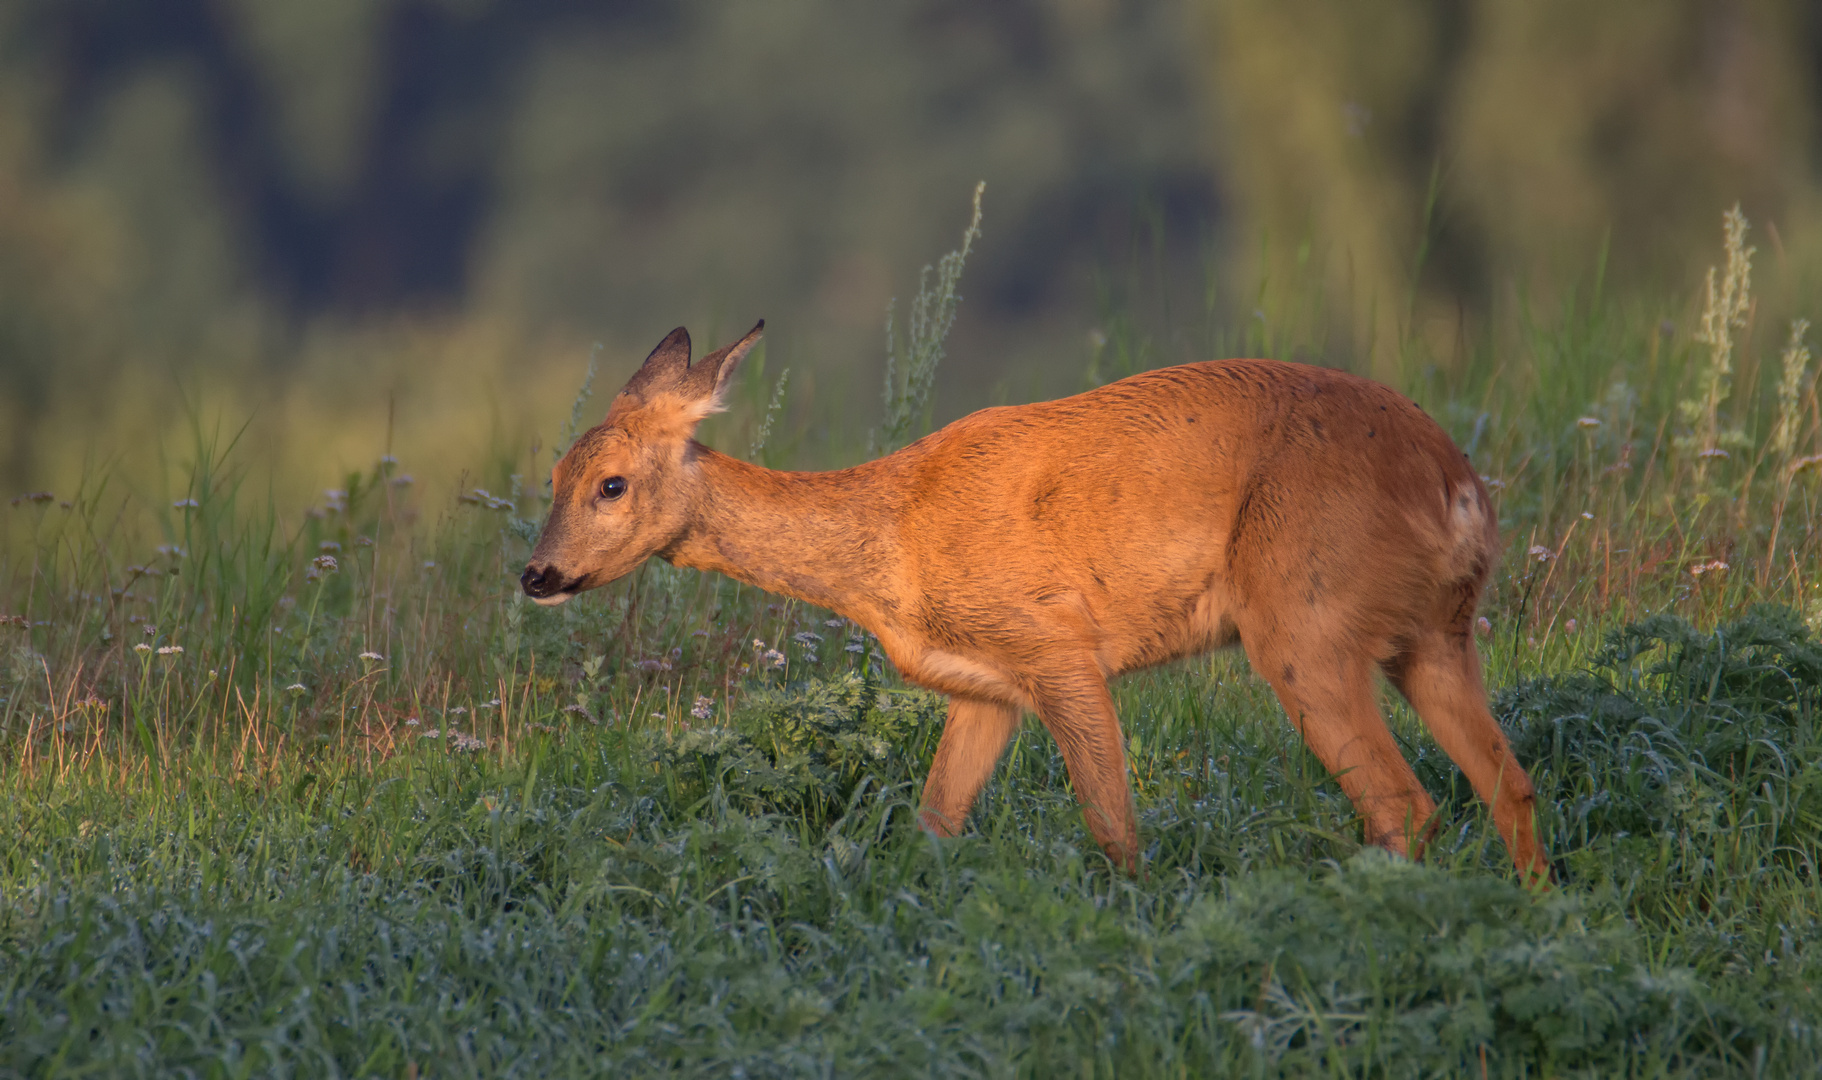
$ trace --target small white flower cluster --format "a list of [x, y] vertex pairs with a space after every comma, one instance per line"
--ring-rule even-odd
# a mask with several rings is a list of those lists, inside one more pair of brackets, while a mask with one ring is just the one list
[[1534, 545], [1528, 551], [1528, 555], [1534, 558], [1539, 562], [1546, 562], [1554, 557], [1554, 553], [1547, 547], [1540, 545]]
[[183, 654], [184, 650], [182, 646], [172, 645], [160, 646], [156, 651], [159, 656], [174, 656]]
[[466, 752], [484, 750], [487, 745], [486, 741], [465, 733], [452, 731], [449, 737], [451, 747], [456, 750]]
[[705, 721], [713, 719], [715, 712], [715, 702], [712, 697], [704, 696], [696, 696], [690, 715], [699, 720]]
[[1693, 565], [1689, 571], [1692, 576], [1699, 578], [1705, 574], [1723, 572], [1731, 568], [1726, 562], [1719, 559]]
[[774, 668], [784, 668], [787, 662], [785, 655], [780, 651], [769, 647], [763, 640], [755, 638], [752, 643], [756, 656], [756, 663], [770, 666]]
[[369, 651], [364, 651], [358, 655], [360, 660], [370, 662], [380, 662], [386, 658], [377, 652]]
[[328, 554], [322, 554], [312, 560], [310, 567], [305, 570], [305, 582], [311, 582], [316, 581], [330, 574], [338, 572], [339, 566], [335, 556]]

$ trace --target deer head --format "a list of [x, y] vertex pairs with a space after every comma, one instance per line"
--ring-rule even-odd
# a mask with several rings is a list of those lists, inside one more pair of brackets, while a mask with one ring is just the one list
[[743, 338], [692, 363], [690, 336], [681, 326], [666, 336], [614, 399], [602, 424], [583, 434], [553, 468], [551, 513], [520, 582], [526, 594], [541, 604], [557, 605], [578, 593], [610, 583], [678, 542], [693, 519], [703, 489], [693, 465], [696, 447], [692, 437], [702, 418], [724, 410], [725, 392], [740, 362], [762, 336], [763, 320]]

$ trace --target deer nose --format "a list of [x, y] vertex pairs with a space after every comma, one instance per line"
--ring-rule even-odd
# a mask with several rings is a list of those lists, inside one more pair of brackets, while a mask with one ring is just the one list
[[534, 564], [529, 564], [519, 580], [523, 590], [528, 596], [535, 598], [547, 597], [557, 590], [560, 583], [560, 576], [551, 574], [551, 567], [539, 567]]

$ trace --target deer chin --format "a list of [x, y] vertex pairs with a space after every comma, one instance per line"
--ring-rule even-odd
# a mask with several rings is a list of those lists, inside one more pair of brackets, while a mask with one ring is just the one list
[[542, 606], [553, 607], [561, 605], [576, 595], [574, 591], [565, 591], [542, 597], [532, 597], [533, 601]]

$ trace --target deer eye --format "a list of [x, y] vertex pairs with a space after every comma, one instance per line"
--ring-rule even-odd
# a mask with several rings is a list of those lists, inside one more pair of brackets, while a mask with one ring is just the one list
[[609, 500], [616, 500], [624, 495], [627, 485], [625, 478], [620, 476], [614, 476], [606, 479], [600, 485], [600, 497]]

